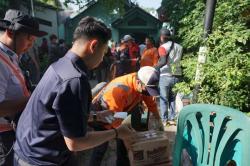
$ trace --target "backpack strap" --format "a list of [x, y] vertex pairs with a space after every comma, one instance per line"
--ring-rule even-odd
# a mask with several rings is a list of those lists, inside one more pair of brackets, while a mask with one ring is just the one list
[[174, 46], [174, 42], [172, 41], [171, 41], [172, 42], [169, 50], [167, 54], [168, 56], [172, 50]]

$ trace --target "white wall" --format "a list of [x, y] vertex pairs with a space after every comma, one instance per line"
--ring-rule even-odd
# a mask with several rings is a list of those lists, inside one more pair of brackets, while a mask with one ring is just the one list
[[52, 34], [54, 34], [58, 36], [58, 29], [57, 18], [57, 14], [56, 10], [40, 7], [35, 7], [35, 17], [43, 19], [52, 23], [52, 26], [48, 26], [46, 25], [40, 24], [40, 27], [39, 28], [48, 33], [48, 36]]

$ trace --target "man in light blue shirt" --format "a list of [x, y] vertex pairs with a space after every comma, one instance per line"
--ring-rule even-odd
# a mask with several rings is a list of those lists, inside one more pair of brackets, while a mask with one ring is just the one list
[[17, 10], [8, 10], [5, 15], [4, 19], [0, 21], [0, 29], [1, 33], [0, 40], [0, 165], [6, 165], [11, 166], [13, 162], [13, 153], [7, 153], [12, 151], [11, 146], [15, 140], [15, 136], [11, 122], [24, 108], [29, 98], [30, 94], [27, 88], [24, 77], [18, 64], [21, 55], [26, 52], [31, 48], [33, 44], [37, 37], [43, 36], [48, 33], [39, 30], [39, 25], [37, 21], [33, 18], [22, 12]]

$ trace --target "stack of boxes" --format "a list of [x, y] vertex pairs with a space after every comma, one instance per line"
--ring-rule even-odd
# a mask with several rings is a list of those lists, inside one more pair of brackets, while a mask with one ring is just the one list
[[136, 142], [133, 144], [129, 153], [130, 162], [131, 166], [158, 166], [166, 164], [170, 156], [171, 150], [170, 152], [168, 138], [166, 134], [166, 133], [167, 132], [150, 130], [151, 131], [139, 132], [138, 131], [136, 138]]

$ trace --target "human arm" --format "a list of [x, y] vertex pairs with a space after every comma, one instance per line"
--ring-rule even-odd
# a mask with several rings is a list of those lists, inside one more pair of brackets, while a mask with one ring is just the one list
[[[76, 151], [88, 149], [101, 144], [111, 139], [115, 138], [115, 134], [114, 130], [98, 132], [87, 132], [87, 125], [89, 105], [90, 100], [91, 100], [89, 84], [86, 81], [76, 78], [66, 83], [62, 84], [59, 90], [58, 90], [56, 98], [54, 100], [52, 108], [55, 110], [60, 128], [61, 133], [69, 150]], [[124, 135], [130, 135], [131, 131], [127, 126], [125, 129], [124, 128], [117, 129], [120, 136], [120, 138], [124, 138]], [[127, 134], [122, 134], [125, 132]]]
[[142, 98], [145, 103], [147, 106], [149, 111], [152, 112], [153, 116], [157, 119], [159, 120], [160, 119], [160, 115], [158, 110], [157, 107], [156, 101], [154, 97], [150, 96], [143, 96]]
[[158, 53], [157, 48], [153, 48], [153, 65], [156, 66], [158, 62], [159, 58], [159, 54]]
[[94, 122], [94, 121], [106, 123], [111, 123], [114, 119], [114, 113], [112, 111], [108, 110], [94, 111], [92, 110], [89, 115], [88, 123], [89, 122]]
[[148, 108], [148, 111], [152, 113], [154, 117], [150, 118], [150, 124], [149, 129], [164, 131], [164, 129], [161, 118], [159, 112], [157, 108], [156, 100], [155, 97], [149, 96], [145, 96], [144, 99], [144, 101]]
[[[86, 136], [78, 138], [72, 138], [64, 137], [65, 142], [67, 146], [70, 151], [80, 151], [89, 149], [99, 145], [112, 139], [116, 138], [116, 134], [115, 129], [110, 129], [112, 130], [99, 131], [95, 131], [87, 133]], [[121, 125], [116, 129], [118, 134], [118, 138], [126, 140], [126, 142], [133, 142], [133, 134], [135, 133], [133, 129], [130, 127], [126, 125]]]
[[167, 54], [167, 53], [164, 47], [160, 47], [158, 48], [159, 58], [158, 62], [155, 67], [157, 70], [161, 70], [159, 69], [164, 66], [167, 62], [167, 57], [168, 59]]
[[15, 99], [6, 99], [6, 95], [9, 82], [8, 82], [11, 78], [10, 72], [7, 69], [1, 62], [0, 64], [0, 117], [12, 116], [21, 111], [25, 108], [25, 106], [28, 101], [29, 97], [22, 97]]
[[14, 100], [8, 100], [0, 102], [0, 117], [13, 116], [24, 109], [28, 101], [29, 97], [21, 97], [21, 98]]

